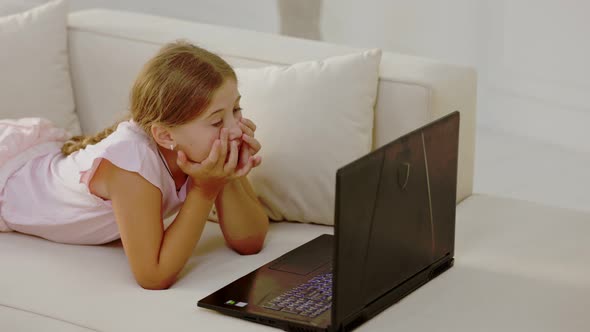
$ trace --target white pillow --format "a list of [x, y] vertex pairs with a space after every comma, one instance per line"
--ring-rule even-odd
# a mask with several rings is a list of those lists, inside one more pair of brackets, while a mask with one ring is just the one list
[[337, 169], [371, 151], [374, 116], [381, 50], [373, 49], [361, 53], [333, 57], [323, 60], [298, 63], [290, 66], [277, 66], [249, 69], [236, 69], [244, 117], [252, 119], [258, 127], [254, 135], [262, 143], [262, 164], [251, 172], [248, 177], [269, 217], [274, 220], [285, 220], [334, 225], [335, 183]]
[[67, 40], [67, 3], [62, 0], [55, 0], [21, 13], [0, 18], [0, 118], [44, 117], [48, 119], [58, 126], [67, 129], [72, 134], [80, 134], [80, 125], [75, 111], [73, 94], [69, 71]]

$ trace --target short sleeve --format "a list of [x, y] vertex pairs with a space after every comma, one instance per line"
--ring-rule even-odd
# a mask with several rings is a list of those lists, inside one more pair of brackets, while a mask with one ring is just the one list
[[154, 147], [151, 146], [151, 142], [140, 137], [124, 139], [109, 136], [95, 145], [88, 146], [79, 154], [80, 164], [80, 183], [84, 183], [88, 187], [89, 183], [101, 162], [104, 158], [120, 168], [132, 172], [136, 172], [159, 189], [164, 194], [164, 185], [161, 174], [160, 160]]

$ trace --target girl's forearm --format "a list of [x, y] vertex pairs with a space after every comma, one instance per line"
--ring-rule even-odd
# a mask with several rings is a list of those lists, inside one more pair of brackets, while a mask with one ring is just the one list
[[243, 177], [226, 184], [216, 199], [216, 205], [221, 229], [226, 240], [229, 246], [241, 254], [253, 254], [259, 252], [262, 248], [269, 224], [268, 218], [247, 178]]
[[165, 284], [170, 285], [174, 283], [177, 275], [182, 269], [191, 255], [201, 235], [209, 213], [214, 203], [214, 198], [203, 194], [198, 189], [193, 189], [188, 192], [183, 205], [172, 224], [165, 231], [160, 249], [160, 253], [158, 265], [158, 273]]

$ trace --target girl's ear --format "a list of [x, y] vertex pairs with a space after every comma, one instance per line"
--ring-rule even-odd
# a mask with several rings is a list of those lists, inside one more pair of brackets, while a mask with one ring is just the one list
[[158, 145], [159, 145], [166, 149], [170, 149], [171, 146], [176, 146], [176, 143], [169, 128], [166, 127], [159, 124], [152, 124], [151, 128], [151, 132], [152, 136]]

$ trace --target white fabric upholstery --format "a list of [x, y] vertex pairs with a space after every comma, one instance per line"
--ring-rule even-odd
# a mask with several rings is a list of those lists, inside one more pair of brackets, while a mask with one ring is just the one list
[[[590, 305], [590, 265], [586, 263], [590, 254], [590, 244], [586, 239], [590, 229], [588, 214], [493, 196], [473, 195], [458, 206], [457, 214], [456, 261], [454, 267], [360, 327], [357, 331], [575, 331], [586, 332], [590, 324], [590, 317], [584, 313]], [[180, 279], [171, 289], [164, 291], [148, 291], [136, 286], [120, 243], [98, 246], [75, 246], [58, 244], [15, 233], [0, 234], [0, 253], [2, 268], [0, 276], [0, 318], [15, 308], [37, 313], [100, 331], [276, 331], [271, 328], [229, 317], [196, 307], [196, 302], [202, 297], [322, 233], [332, 233], [333, 227], [295, 223], [272, 223], [265, 247], [258, 255], [240, 256], [225, 246], [218, 224], [208, 223], [200, 241]], [[32, 325], [30, 330], [61, 331], [60, 325], [46, 325], [45, 318], [24, 323]], [[6, 330], [4, 323], [0, 320], [0, 330]]]
[[590, 212], [590, 196], [588, 186], [590, 182], [590, 154], [568, 149], [531, 138], [525, 138], [490, 128], [478, 126], [477, 141], [478, 150], [476, 161], [477, 176], [474, 185], [474, 191], [504, 196], [517, 199], [525, 199], [549, 205]]
[[[127, 109], [129, 90], [141, 66], [165, 43], [180, 38], [185, 38], [222, 56], [235, 67], [258, 67], [273, 64], [284, 65], [304, 61], [323, 59], [332, 56], [354, 53], [362, 50], [344, 46], [238, 29], [190, 22], [142, 14], [97, 9], [74, 13], [69, 16], [69, 44], [76, 105], [83, 131], [93, 133], [112, 123]], [[374, 147], [382, 145], [434, 119], [456, 110], [461, 110], [461, 125], [457, 200], [461, 201], [472, 193], [475, 133], [476, 75], [474, 69], [440, 63], [429, 59], [383, 52], [380, 68], [380, 79], [375, 117]]]
[[68, 322], [54, 318], [7, 306], [0, 306], [0, 326], [3, 331], [19, 332], [40, 331], [78, 332], [96, 331], [95, 330], [84, 327]]
[[263, 161], [261, 165], [253, 170], [248, 177], [269, 217], [274, 220], [286, 220], [333, 225], [336, 179], [335, 174], [340, 167], [371, 152], [374, 115], [381, 50], [375, 49], [363, 52], [298, 63], [290, 66], [269, 66], [262, 68], [237, 68], [238, 87], [242, 96], [240, 104], [243, 109], [242, 115], [253, 120], [257, 126], [256, 137], [262, 144], [260, 155]]
[[14, 119], [28, 117], [44, 117], [75, 134], [80, 134], [79, 119], [74, 111], [74, 100], [69, 71], [66, 24], [67, 10], [67, 2], [60, 0], [55, 0], [24, 12], [11, 15], [0, 18], [0, 119], [5, 118]]

